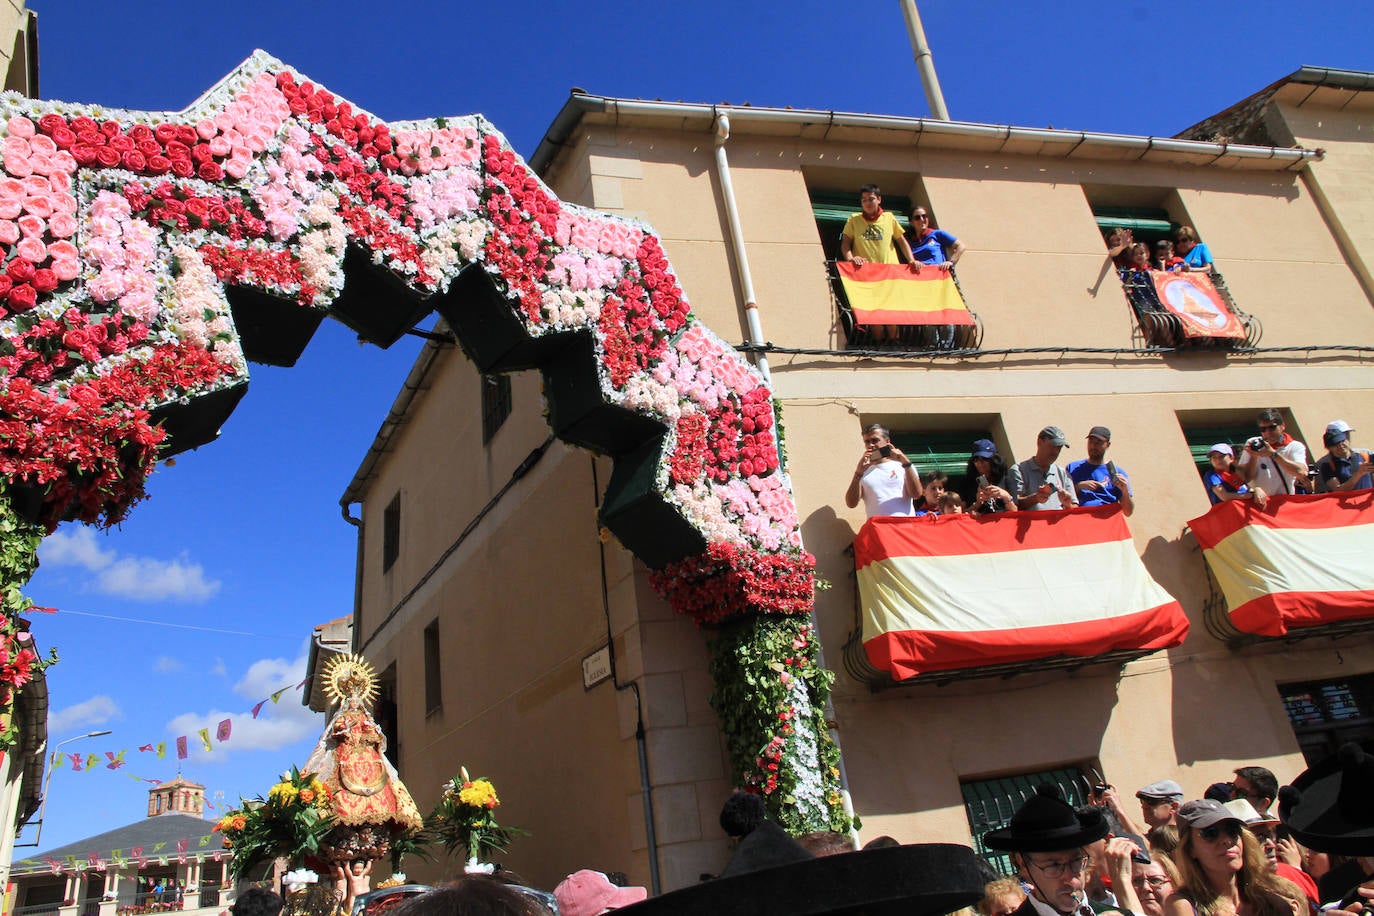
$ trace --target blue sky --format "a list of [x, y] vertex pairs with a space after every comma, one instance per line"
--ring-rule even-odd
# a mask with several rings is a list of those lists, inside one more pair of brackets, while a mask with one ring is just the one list
[[[148, 788], [125, 775], [166, 779], [176, 775], [174, 753], [159, 761], [135, 748], [209, 727], [234, 712], [234, 736], [209, 754], [193, 753], [183, 772], [229, 802], [265, 791], [280, 771], [304, 761], [322, 726], [291, 690], [255, 723], [246, 713], [259, 699], [300, 679], [311, 626], [351, 612], [355, 541], [337, 505], [420, 346], [407, 338], [386, 351], [359, 347], [345, 328], [327, 321], [294, 369], [254, 368], [250, 391], [216, 442], [158, 471], [149, 484], [152, 497], [109, 534], [65, 525], [42, 551], [43, 567], [26, 590], [37, 603], [61, 609], [33, 620], [37, 642], [60, 649], [62, 663], [50, 671], [52, 741], [108, 727], [114, 734], [68, 745], [84, 753], [129, 750], [124, 769], [55, 772], [42, 847], [52, 848], [142, 817]], [[392, 7], [374, 3], [245, 0], [212, 6], [157, 0], [119, 4], [90, 0], [29, 0], [39, 15], [42, 96], [153, 111], [182, 109], [259, 47], [386, 121], [482, 112], [528, 157], [574, 85], [602, 95], [926, 115], [927, 111], [898, 2], [760, 4], [704, 0], [691, 4], [604, 2], [550, 5], [417, 1]], [[1369, 12], [1361, 4], [1323, 5], [1315, 15], [1275, 1], [1174, 4], [1065, 2], [1054, 6], [925, 0], [921, 10], [952, 117], [961, 120], [1169, 136], [1305, 65], [1372, 70]]]

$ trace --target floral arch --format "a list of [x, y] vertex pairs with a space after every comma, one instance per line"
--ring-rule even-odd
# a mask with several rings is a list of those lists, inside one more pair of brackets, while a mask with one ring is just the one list
[[0, 479], [5, 495], [0, 531], [5, 618], [12, 620], [29, 605], [18, 591], [32, 572], [38, 537], [64, 519], [113, 525], [141, 498], [154, 461], [210, 441], [246, 389], [249, 361], [291, 366], [324, 316], [336, 318], [379, 345], [388, 347], [419, 319], [437, 309], [482, 373], [538, 368], [543, 374], [552, 430], [566, 441], [613, 456], [614, 470], [600, 508], [602, 523], [653, 570], [654, 587], [678, 610], [710, 628], [715, 695], [738, 782], [760, 791], [783, 823], [798, 831], [847, 826], [838, 791], [838, 754], [823, 719], [832, 675], [817, 665], [818, 645], [811, 623], [814, 560], [804, 552], [770, 391], [752, 366], [693, 316], [655, 233], [645, 224], [560, 202], [481, 115], [386, 124], [259, 51], [183, 113], [148, 113], [4, 96], [0, 224]]

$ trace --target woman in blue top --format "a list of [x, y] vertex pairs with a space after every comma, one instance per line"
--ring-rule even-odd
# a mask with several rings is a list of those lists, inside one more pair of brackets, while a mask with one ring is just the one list
[[1200, 270], [1211, 271], [1213, 264], [1213, 260], [1208, 246], [1200, 242], [1193, 228], [1189, 226], [1181, 226], [1175, 233], [1175, 253], [1184, 260], [1180, 270]]

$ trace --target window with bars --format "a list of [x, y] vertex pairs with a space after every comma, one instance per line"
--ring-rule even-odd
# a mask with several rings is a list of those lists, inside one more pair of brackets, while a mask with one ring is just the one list
[[512, 393], [510, 377], [503, 375], [483, 375], [480, 380], [481, 393], [482, 426], [483, 444], [488, 444], [512, 412]]
[[1308, 763], [1312, 764], [1334, 753], [1340, 745], [1350, 742], [1358, 743], [1369, 751], [1374, 751], [1374, 673], [1347, 678], [1279, 685], [1278, 690], [1298, 742]]
[[1007, 853], [989, 849], [984, 845], [983, 838], [988, 832], [1007, 826], [1016, 810], [1035, 793], [1039, 786], [1049, 784], [1058, 786], [1063, 798], [1075, 807], [1087, 804], [1091, 786], [1088, 775], [1078, 767], [1070, 766], [986, 779], [962, 781], [961, 787], [965, 809], [976, 852], [1001, 874], [1012, 875], [1014, 871]]

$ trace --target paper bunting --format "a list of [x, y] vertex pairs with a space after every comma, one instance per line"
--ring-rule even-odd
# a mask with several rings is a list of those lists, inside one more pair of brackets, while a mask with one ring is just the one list
[[[86, 755], [53, 751], [49, 761], [52, 770], [63, 768], [68, 761], [73, 772], [88, 772], [102, 763], [107, 770], [119, 770], [127, 766], [128, 749], [103, 751], [103, 755], [95, 753]], [[311, 679], [307, 677], [293, 685], [280, 688], [251, 707], [250, 712], [253, 719], [258, 719], [268, 702], [275, 704], [290, 690], [301, 690]], [[233, 717], [226, 717], [218, 722], [214, 729], [214, 740], [221, 744], [231, 741], [233, 734]], [[166, 759], [169, 741], [146, 742], [135, 747], [139, 753], [154, 753], [158, 759]], [[189, 759], [189, 735], [181, 735], [174, 740], [177, 760]], [[214, 751], [208, 726], [194, 732], [206, 752]], [[161, 786], [162, 780], [143, 777], [125, 770], [125, 775], [134, 780]], [[223, 810], [206, 801], [205, 806], [212, 810]]]

